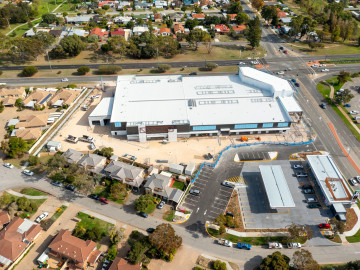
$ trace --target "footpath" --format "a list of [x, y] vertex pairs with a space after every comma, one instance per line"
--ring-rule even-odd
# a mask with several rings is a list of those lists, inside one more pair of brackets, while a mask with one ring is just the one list
[[34, 196], [22, 194], [18, 192], [11, 190], [7, 190], [6, 192], [12, 195], [19, 197], [25, 197], [29, 199], [46, 199], [49, 197], [45, 195], [46, 196]]

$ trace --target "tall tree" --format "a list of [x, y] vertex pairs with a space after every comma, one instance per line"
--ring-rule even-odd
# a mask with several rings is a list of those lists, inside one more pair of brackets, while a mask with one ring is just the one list
[[277, 16], [277, 10], [276, 6], [263, 6], [261, 12], [261, 16], [267, 21], [268, 21], [272, 20], [274, 16]]
[[276, 251], [262, 260], [260, 267], [264, 270], [286, 270], [290, 269], [289, 262], [290, 262], [290, 258], [283, 254], [282, 254], [278, 251]]
[[331, 41], [334, 42], [338, 41], [340, 36], [340, 29], [339, 25], [336, 25], [332, 31], [331, 34]]
[[313, 258], [311, 252], [305, 249], [302, 249], [297, 251], [293, 254], [293, 258], [292, 258], [294, 266], [297, 268], [295, 269], [304, 270], [319, 270], [321, 269], [319, 265]]
[[195, 46], [195, 50], [199, 49], [198, 48], [199, 43], [204, 42], [207, 38], [210, 35], [204, 31], [203, 31], [200, 29], [195, 29], [191, 31], [190, 32], [187, 36], [186, 39], [188, 43]]
[[287, 226], [288, 233], [288, 240], [291, 241], [292, 241], [297, 238], [302, 237], [306, 237], [307, 240], [311, 239], [313, 235], [312, 232], [311, 228], [309, 226], [297, 224], [292, 223], [290, 226]]
[[176, 55], [181, 52], [180, 51], [179, 48], [180, 46], [177, 40], [170, 36], [158, 36], [157, 38], [156, 45], [158, 48], [159, 55], [163, 56], [167, 58], [170, 58]]
[[44, 23], [51, 24], [55, 22], [56, 22], [57, 18], [55, 14], [49, 13], [44, 14], [42, 16], [42, 20]]
[[262, 30], [261, 28], [261, 24], [258, 16], [257, 15], [254, 19], [249, 21], [249, 28], [246, 37], [250, 44], [253, 48], [258, 47], [260, 44]]
[[243, 8], [240, 1], [232, 1], [231, 0], [230, 5], [227, 11], [228, 14], [237, 14], [243, 11]]
[[251, 3], [254, 8], [258, 11], [260, 11], [264, 5], [264, 0], [251, 0]]
[[75, 34], [76, 35], [68, 36], [64, 37], [60, 42], [60, 44], [61, 46], [68, 56], [77, 56], [82, 51], [86, 48], [86, 44], [82, 41], [80, 37]]
[[291, 27], [290, 31], [290, 35], [295, 36], [297, 36], [300, 32], [301, 34], [302, 25], [304, 18], [302, 15], [298, 15], [300, 16], [293, 17], [289, 25]]
[[1, 149], [4, 153], [6, 155], [10, 157], [15, 158], [23, 156], [23, 155], [27, 148], [27, 143], [21, 138], [16, 137], [12, 137], [7, 141], [2, 141], [1, 144]]
[[238, 13], [235, 19], [237, 24], [244, 24], [249, 22], [250, 18], [246, 13], [242, 12], [240, 13]]
[[149, 240], [152, 245], [159, 250], [164, 252], [166, 253], [170, 253], [177, 249], [181, 246], [182, 242], [182, 238], [176, 234], [171, 224], [168, 223], [164, 223], [157, 226], [155, 231], [149, 236]]

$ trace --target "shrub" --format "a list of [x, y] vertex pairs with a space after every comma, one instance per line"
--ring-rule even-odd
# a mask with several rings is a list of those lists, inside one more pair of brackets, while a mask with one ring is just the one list
[[116, 246], [113, 246], [112, 248], [108, 250], [108, 252], [107, 259], [111, 261], [112, 261], [116, 258], [117, 252]]
[[73, 89], [77, 87], [78, 86], [74, 84], [71, 84], [67, 85], [67, 88], [72, 88]]
[[28, 200], [26, 197], [25, 197], [19, 197], [17, 200], [17, 204], [19, 209], [22, 210], [26, 210], [29, 206], [31, 209], [30, 204], [29, 198]]
[[0, 71], [0, 77], [3, 73], [3, 71]]
[[165, 71], [170, 69], [171, 67], [170, 65], [166, 64], [159, 64], [157, 70], [159, 73], [164, 73]]
[[217, 260], [215, 261], [213, 266], [214, 270], [227, 270], [226, 263], [219, 260]]
[[0, 112], [1, 114], [4, 110], [4, 104], [3, 106], [2, 102], [0, 102]]
[[211, 71], [219, 66], [215, 63], [209, 62], [210, 63], [206, 63], [205, 68], [205, 70], [210, 71]]
[[65, 176], [62, 174], [64, 173], [58, 172], [56, 173], [49, 178], [56, 181], [63, 181], [65, 180]]
[[30, 77], [37, 73], [38, 71], [38, 69], [36, 67], [32, 66], [27, 66], [29, 67], [25, 67], [22, 71], [22, 75], [26, 77]]
[[115, 65], [101, 65], [103, 66], [99, 66], [98, 71], [99, 74], [115, 74], [123, 69], [119, 66]]
[[39, 164], [40, 161], [38, 157], [36, 156], [29, 156], [28, 161], [30, 166], [34, 166]]
[[84, 75], [90, 71], [90, 68], [86, 66], [81, 66], [83, 67], [79, 67], [77, 70], [77, 71], [80, 75]]

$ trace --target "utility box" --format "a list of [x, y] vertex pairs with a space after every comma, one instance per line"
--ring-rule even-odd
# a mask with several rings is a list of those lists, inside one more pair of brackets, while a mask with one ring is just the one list
[[189, 176], [191, 176], [193, 173], [195, 169], [195, 163], [191, 162], [189, 163], [188, 164], [185, 169], [185, 174]]
[[183, 172], [184, 171], [184, 167], [178, 164], [170, 164], [169, 171], [174, 173], [179, 174], [181, 175]]

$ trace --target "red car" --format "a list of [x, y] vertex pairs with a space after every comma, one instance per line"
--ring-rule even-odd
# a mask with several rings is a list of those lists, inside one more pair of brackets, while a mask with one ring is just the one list
[[103, 197], [100, 197], [99, 200], [101, 202], [107, 204], [109, 203], [109, 200]]
[[284, 53], [287, 54], [287, 50], [284, 50]]
[[330, 229], [331, 228], [330, 224], [324, 223], [320, 224], [317, 226], [322, 229]]

